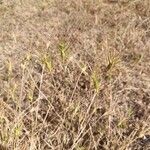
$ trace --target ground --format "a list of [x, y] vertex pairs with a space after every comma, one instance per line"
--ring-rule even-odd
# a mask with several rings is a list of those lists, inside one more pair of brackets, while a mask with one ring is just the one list
[[0, 3], [0, 139], [1, 149], [18, 150], [86, 150], [150, 150], [150, 49], [150, 0], [61, 0], [1, 0]]

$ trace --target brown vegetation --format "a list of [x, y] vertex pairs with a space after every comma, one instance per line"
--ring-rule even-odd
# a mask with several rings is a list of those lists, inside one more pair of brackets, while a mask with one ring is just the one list
[[115, 150], [127, 150], [131, 149], [150, 150], [150, 55], [150, 0], [62, 0], [0, 0], [0, 109], [0, 144], [11, 150]]

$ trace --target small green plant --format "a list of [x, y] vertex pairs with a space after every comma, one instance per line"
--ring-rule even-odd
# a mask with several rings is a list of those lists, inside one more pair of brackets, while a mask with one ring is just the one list
[[14, 136], [15, 138], [19, 138], [19, 137], [22, 133], [22, 127], [20, 126], [18, 126], [14, 128]]
[[84, 147], [77, 147], [77, 150], [86, 150], [86, 148]]
[[129, 118], [130, 117], [131, 117], [133, 113], [133, 112], [132, 108], [129, 108], [127, 112]]
[[138, 64], [139, 63], [143, 56], [142, 54], [135, 54], [134, 56], [134, 60], [133, 64]]
[[30, 92], [30, 90], [27, 96], [28, 99], [31, 103], [33, 100], [33, 92]]
[[65, 42], [61, 42], [59, 45], [59, 49], [62, 61], [64, 62], [67, 58], [68, 56], [68, 47], [66, 43]]
[[114, 54], [110, 53], [109, 54], [107, 58], [108, 59], [108, 63], [106, 67], [106, 70], [109, 71], [115, 67], [117, 63], [118, 65], [119, 61], [120, 61], [118, 56]]
[[118, 123], [118, 127], [124, 129], [127, 127], [127, 121], [128, 120], [124, 119], [122, 120]]
[[52, 69], [52, 60], [50, 56], [46, 54], [42, 57], [42, 65], [43, 63], [45, 67], [50, 73]]
[[95, 71], [92, 75], [92, 83], [96, 92], [98, 92], [100, 88], [100, 81]]

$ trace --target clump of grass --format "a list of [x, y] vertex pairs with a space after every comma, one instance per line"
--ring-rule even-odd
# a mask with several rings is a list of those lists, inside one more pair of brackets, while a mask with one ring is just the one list
[[67, 43], [62, 41], [62, 42], [59, 43], [59, 50], [61, 57], [61, 58], [63, 62], [63, 63], [67, 60], [68, 56], [68, 51], [69, 49]]
[[99, 92], [100, 88], [100, 80], [96, 72], [94, 71], [91, 77], [92, 83], [93, 86], [97, 94]]
[[52, 70], [52, 60], [50, 56], [46, 54], [44, 55], [43, 55], [41, 59], [42, 59], [42, 63], [44, 66], [48, 71], [49, 72], [53, 71]]
[[[116, 0], [102, 0], [98, 1], [82, 0], [55, 0], [51, 1], [47, 0], [38, 0], [36, 4], [34, 0], [26, 0], [19, 3], [11, 0], [11, 5], [6, 1], [1, 4], [0, 21], [1, 30], [0, 31], [0, 58], [2, 66], [0, 70], [1, 75], [0, 82], [0, 144], [5, 145], [11, 150], [21, 149], [22, 150], [46, 150], [50, 149], [55, 150], [128, 150], [128, 145], [143, 135], [146, 140], [145, 135], [150, 135], [149, 120], [149, 76], [150, 72], [149, 67], [149, 46], [148, 42], [149, 32], [149, 13], [147, 5], [149, 0], [137, 1], [132, 1], [120, 2]], [[142, 6], [142, 13], [138, 13]], [[141, 141], [143, 148], [147, 150], [142, 142]], [[122, 62], [120, 64], [120, 57]]]
[[22, 127], [18, 125], [18, 126], [15, 127], [13, 131], [14, 135], [15, 140], [16, 139], [19, 138], [22, 134]]
[[106, 70], [109, 71], [110, 71], [115, 68], [118, 63], [120, 62], [119, 55], [113, 54], [110, 52], [108, 55], [107, 59], [108, 63], [106, 67]]

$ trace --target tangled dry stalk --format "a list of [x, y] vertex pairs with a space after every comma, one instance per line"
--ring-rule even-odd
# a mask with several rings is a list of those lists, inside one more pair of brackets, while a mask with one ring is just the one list
[[0, 103], [0, 139], [1, 149], [18, 150], [133, 150], [135, 149], [146, 150], [150, 149], [150, 64], [150, 0], [61, 0], [1, 0], [0, 3]]

